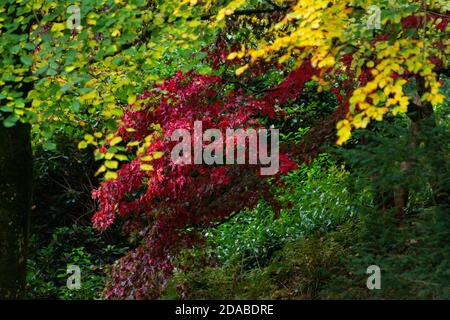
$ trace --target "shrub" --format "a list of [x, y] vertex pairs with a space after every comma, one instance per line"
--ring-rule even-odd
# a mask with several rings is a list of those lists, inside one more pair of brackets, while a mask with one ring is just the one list
[[327, 232], [355, 216], [358, 208], [369, 201], [367, 195], [362, 192], [358, 194], [352, 194], [348, 182], [348, 173], [344, 170], [335, 166], [328, 155], [323, 154], [310, 165], [303, 165], [298, 169], [288, 174], [284, 179], [285, 184], [277, 190], [278, 197], [283, 207], [278, 214], [266, 202], [261, 202], [252, 210], [245, 210], [239, 213], [228, 222], [207, 233], [208, 238], [214, 248], [220, 263], [226, 263], [235, 260], [244, 261], [247, 268], [254, 268], [267, 265], [274, 251], [279, 250], [286, 243], [316, 232]]
[[[36, 235], [32, 237], [31, 242], [33, 246], [31, 255], [28, 260], [28, 274], [27, 278], [28, 296], [34, 299], [99, 299], [105, 282], [105, 273], [107, 266], [124, 253], [129, 248], [108, 244], [103, 237], [90, 226], [80, 226], [75, 224], [69, 227], [64, 226], [56, 229], [52, 235], [48, 244], [42, 247], [35, 246], [40, 243]], [[78, 265], [81, 270], [81, 290], [69, 290], [66, 285], [68, 276], [67, 271], [67, 265]]]

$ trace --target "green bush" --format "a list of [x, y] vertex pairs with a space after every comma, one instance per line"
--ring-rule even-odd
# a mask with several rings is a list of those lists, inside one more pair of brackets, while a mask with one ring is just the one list
[[[203, 248], [186, 251], [177, 260], [178, 268], [170, 285], [163, 298], [175, 298], [184, 297], [196, 299], [247, 299], [315, 297], [321, 283], [326, 277], [325, 270], [331, 268], [339, 259], [350, 237], [351, 227], [357, 220], [355, 216], [357, 207], [367, 201], [367, 196], [363, 191], [353, 195], [348, 187], [348, 174], [343, 168], [338, 168], [328, 155], [324, 154], [310, 165], [303, 165], [286, 177], [284, 186], [275, 189], [282, 207], [278, 214], [263, 200], [253, 210], [244, 210], [225, 223], [207, 233], [207, 244]], [[344, 232], [346, 236], [338, 236]]]
[[[358, 238], [347, 255], [336, 269], [334, 274], [320, 293], [320, 298], [333, 299], [450, 299], [450, 217], [447, 212], [434, 208], [430, 208], [404, 218], [399, 219], [392, 212], [381, 215], [377, 213], [366, 216]], [[366, 270], [369, 265], [378, 265], [381, 270], [381, 290], [368, 290], [366, 286], [367, 277]]]
[[277, 251], [265, 267], [261, 266], [248, 270], [243, 261], [233, 260], [233, 263], [220, 264], [215, 260], [213, 250], [206, 248], [185, 251], [178, 262], [180, 266], [167, 289], [163, 295], [162, 299], [177, 299], [182, 298], [191, 299], [315, 299], [323, 285], [330, 277], [342, 257], [346, 256], [357, 230], [354, 223], [350, 221], [331, 232], [327, 233], [316, 232], [306, 237], [301, 237], [284, 245], [281, 250]]
[[[108, 244], [99, 233], [89, 226], [73, 225], [69, 227], [60, 227], [55, 230], [48, 245], [39, 248], [33, 247], [28, 262], [28, 298], [39, 299], [99, 299], [103, 287], [106, 267], [127, 251], [127, 247]], [[81, 270], [81, 290], [69, 290], [66, 285], [68, 277], [67, 270], [67, 265], [78, 265]], [[34, 235], [30, 242], [35, 245], [40, 243]]]
[[266, 265], [275, 251], [281, 249], [284, 244], [315, 232], [324, 232], [332, 230], [337, 226], [354, 217], [358, 205], [362, 205], [367, 200], [362, 193], [356, 195], [351, 193], [347, 181], [348, 173], [341, 168], [336, 167], [327, 155], [323, 154], [310, 165], [303, 165], [285, 178], [285, 185], [277, 190], [278, 198], [283, 207], [277, 215], [267, 203], [262, 201], [253, 210], [245, 210], [241, 212], [228, 222], [207, 233], [207, 237], [212, 245], [219, 260], [223, 263], [230, 263], [234, 260], [244, 261], [246, 268], [254, 268]]

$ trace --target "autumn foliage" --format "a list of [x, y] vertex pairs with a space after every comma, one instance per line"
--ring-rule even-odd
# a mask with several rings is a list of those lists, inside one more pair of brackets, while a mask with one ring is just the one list
[[[127, 109], [122, 118], [122, 124], [116, 133], [130, 148], [139, 148], [136, 157], [128, 163], [123, 164], [117, 172], [117, 178], [105, 182], [93, 194], [100, 204], [100, 209], [93, 217], [94, 225], [101, 229], [107, 228], [117, 217], [127, 219], [123, 229], [129, 233], [136, 233], [143, 237], [143, 244], [120, 260], [113, 271], [111, 283], [106, 292], [108, 298], [128, 297], [149, 298], [158, 296], [172, 270], [172, 261], [177, 250], [202, 240], [199, 232], [244, 207], [252, 207], [262, 196], [270, 199], [268, 179], [259, 175], [258, 165], [216, 165], [174, 164], [169, 156], [176, 142], [169, 139], [175, 129], [186, 129], [192, 132], [194, 121], [201, 120], [204, 128], [219, 128], [223, 131], [227, 128], [260, 128], [264, 119], [270, 120], [276, 116], [275, 103], [284, 103], [300, 94], [300, 87], [312, 77], [313, 71], [309, 63], [294, 71], [277, 88], [260, 99], [246, 93], [241, 89], [226, 89], [219, 76], [204, 76], [191, 72], [186, 74], [178, 73], [160, 85], [150, 88], [140, 95], [135, 104]], [[294, 169], [297, 165], [283, 153], [280, 157], [280, 174]]]
[[[423, 78], [432, 96], [421, 90], [423, 103], [439, 103], [442, 98], [437, 92], [438, 88], [436, 73], [443, 65], [442, 57], [427, 54], [426, 58], [432, 67], [423, 69], [415, 59], [420, 54], [421, 38], [396, 39], [390, 46], [387, 34], [380, 33], [368, 42], [376, 49], [371, 53], [366, 51], [363, 63], [360, 52], [365, 49], [365, 44], [358, 48], [343, 42], [333, 51], [315, 51], [307, 45], [292, 45], [299, 29], [289, 34], [290, 40], [276, 39], [270, 47], [238, 51], [236, 45], [227, 48], [221, 37], [206, 57], [216, 71], [222, 66], [237, 67], [236, 74], [244, 82], [273, 68], [284, 69], [283, 63], [292, 56], [296, 64], [280, 83], [266, 89], [263, 94], [255, 95], [244, 86], [230, 86], [221, 75], [202, 75], [194, 71], [184, 73], [180, 71], [160, 84], [148, 88], [130, 105], [126, 108], [117, 131], [99, 150], [106, 154], [112, 139], [125, 145], [129, 154], [133, 154], [130, 161], [122, 164], [119, 170], [92, 193], [101, 207], [92, 220], [98, 229], [105, 229], [118, 218], [125, 220], [124, 231], [142, 238], [142, 243], [117, 262], [113, 269], [106, 292], [106, 298], [156, 298], [164, 288], [172, 272], [176, 253], [203, 240], [200, 232], [245, 207], [252, 207], [262, 198], [271, 199], [268, 178], [258, 175], [258, 165], [196, 165], [174, 164], [169, 156], [176, 142], [169, 139], [175, 129], [186, 129], [192, 133], [194, 121], [202, 120], [204, 130], [210, 128], [257, 128], [269, 124], [274, 118], [283, 119], [281, 106], [296, 99], [302, 92], [306, 82], [313, 79], [320, 84], [319, 89], [333, 92], [340, 105], [330, 117], [313, 128], [301, 143], [280, 156], [281, 164], [280, 172], [285, 173], [297, 166], [288, 156], [307, 161], [317, 153], [323, 144], [336, 140], [333, 128], [337, 125], [338, 145], [349, 139], [351, 128], [365, 128], [372, 119], [381, 120], [388, 110], [394, 114], [406, 112], [410, 100], [401, 89], [410, 77]], [[400, 25], [402, 31], [418, 27], [421, 21], [413, 15], [402, 18]], [[448, 22], [429, 15], [439, 32], [445, 29]], [[311, 35], [328, 40], [331, 35], [315, 29]], [[338, 9], [321, 7], [322, 18]], [[344, 26], [337, 24], [335, 33], [341, 38]], [[287, 49], [286, 54], [277, 60], [277, 53]], [[303, 15], [304, 5], [293, 8]], [[343, 8], [341, 13], [348, 18], [349, 10]], [[287, 23], [291, 17], [277, 23]]]

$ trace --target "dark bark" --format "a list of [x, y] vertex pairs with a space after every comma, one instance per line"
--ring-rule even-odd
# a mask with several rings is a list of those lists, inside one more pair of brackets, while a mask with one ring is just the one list
[[11, 128], [5, 128], [0, 122], [0, 299], [17, 299], [23, 298], [25, 288], [26, 270], [26, 257], [28, 237], [29, 219], [32, 197], [32, 156], [29, 125], [19, 123]]

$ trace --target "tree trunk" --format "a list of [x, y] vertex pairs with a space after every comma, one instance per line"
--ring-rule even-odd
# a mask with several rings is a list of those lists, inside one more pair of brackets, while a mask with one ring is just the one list
[[0, 122], [0, 299], [18, 299], [23, 298], [25, 289], [26, 269], [26, 257], [28, 238], [29, 217], [32, 198], [32, 157], [30, 133], [30, 126], [18, 123], [13, 128], [6, 128]]

